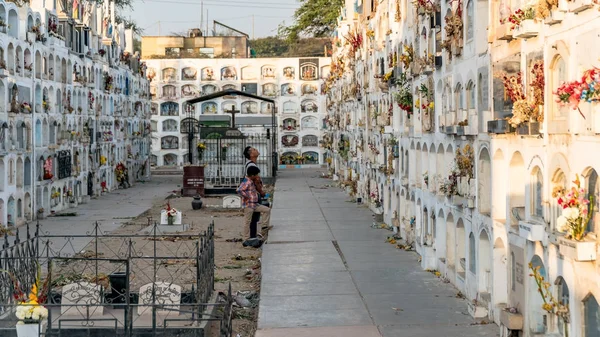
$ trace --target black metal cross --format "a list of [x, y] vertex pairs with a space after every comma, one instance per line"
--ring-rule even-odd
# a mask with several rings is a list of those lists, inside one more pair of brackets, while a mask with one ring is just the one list
[[231, 128], [235, 128], [235, 114], [240, 113], [240, 110], [236, 110], [235, 107], [235, 105], [232, 105], [231, 110], [226, 110], [223, 112], [231, 114], [232, 118], [231, 123]]

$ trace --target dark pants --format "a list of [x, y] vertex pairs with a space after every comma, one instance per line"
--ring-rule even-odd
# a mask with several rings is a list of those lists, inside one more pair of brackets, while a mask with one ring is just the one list
[[252, 216], [252, 219], [250, 225], [250, 238], [256, 238], [257, 236], [257, 226], [260, 219], [260, 213], [258, 212], [254, 212]]

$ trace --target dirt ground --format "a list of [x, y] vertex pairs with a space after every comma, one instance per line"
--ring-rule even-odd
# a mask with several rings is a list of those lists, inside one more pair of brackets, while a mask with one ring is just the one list
[[[245, 248], [241, 244], [243, 220], [242, 209], [222, 209], [222, 197], [203, 197], [203, 209], [193, 210], [191, 204], [193, 198], [172, 195], [156, 203], [149, 210], [112, 232], [111, 235], [123, 235], [123, 238], [117, 237], [99, 239], [97, 258], [112, 258], [120, 256], [126, 256], [128, 247], [131, 246], [136, 256], [151, 256], [155, 248], [158, 256], [173, 257], [163, 259], [155, 266], [148, 260], [135, 260], [130, 267], [133, 275], [130, 280], [130, 289], [137, 289], [141, 286], [150, 283], [156, 272], [156, 278], [182, 285], [184, 291], [189, 289], [194, 282], [196, 273], [195, 263], [190, 258], [195, 251], [194, 237], [206, 230], [213, 220], [215, 224], [215, 292], [226, 292], [230, 282], [234, 296], [237, 291], [260, 291], [260, 265], [261, 249]], [[160, 221], [160, 212], [167, 204], [183, 213], [182, 223], [191, 225], [188, 230], [177, 235], [190, 235], [189, 240], [184, 237], [175, 241], [165, 240], [158, 235], [156, 240], [148, 238], [137, 239], [129, 245], [127, 235], [148, 233], [148, 222]], [[234, 309], [233, 336], [251, 337], [255, 334], [258, 316], [258, 307], [251, 309]], [[55, 272], [64, 279], [57, 283], [66, 284], [77, 280], [70, 279], [68, 275], [95, 275], [93, 263], [86, 262], [76, 262], [59, 266]], [[119, 269], [118, 265], [112, 264], [101, 265], [99, 269], [102, 275], [107, 275]], [[93, 241], [79, 255], [88, 258], [95, 256], [95, 247]], [[266, 192], [273, 194], [273, 188], [266, 185]], [[263, 231], [265, 238], [268, 234]]]

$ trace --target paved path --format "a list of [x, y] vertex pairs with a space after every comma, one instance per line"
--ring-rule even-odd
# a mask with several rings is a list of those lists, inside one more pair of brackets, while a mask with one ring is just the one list
[[274, 227], [269, 236], [269, 242], [263, 247], [261, 296], [257, 337], [431, 337], [436, 336], [455, 337], [497, 336], [499, 330], [496, 325], [470, 325], [476, 322], [468, 315], [466, 302], [455, 297], [457, 292], [451, 285], [445, 284], [432, 274], [421, 269], [415, 253], [398, 250], [384, 240], [392, 232], [370, 228], [373, 214], [367, 209], [346, 201], [348, 197], [340, 188], [324, 187], [332, 181], [321, 178], [318, 170], [294, 170], [281, 172], [277, 182], [271, 221]]
[[[151, 207], [155, 201], [160, 199], [164, 200], [170, 191], [179, 189], [182, 182], [181, 176], [157, 176], [144, 183], [138, 183], [132, 188], [121, 190], [117, 190], [91, 200], [86, 204], [80, 205], [76, 208], [65, 212], [76, 212], [78, 216], [70, 217], [50, 217], [40, 220], [41, 233], [52, 235], [84, 235], [90, 233], [94, 227], [94, 222], [99, 221], [102, 232], [110, 232], [120, 227], [123, 222], [127, 222], [143, 213]], [[52, 245], [57, 248], [65, 245], [66, 251], [79, 251], [91, 240], [86, 238], [70, 238], [66, 241], [58, 238], [52, 238]], [[22, 226], [18, 228], [20, 236], [25, 233], [26, 227]], [[35, 224], [31, 224], [32, 230]], [[159, 221], [161, 219], [153, 219]]]

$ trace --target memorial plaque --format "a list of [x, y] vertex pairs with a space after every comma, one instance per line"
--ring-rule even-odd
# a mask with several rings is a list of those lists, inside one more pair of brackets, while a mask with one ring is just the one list
[[223, 199], [223, 208], [237, 209], [241, 208], [241, 199], [239, 196], [235, 195], [231, 195], [229, 196], [225, 196]]
[[173, 313], [177, 315], [181, 301], [181, 286], [165, 282], [157, 282], [155, 283], [150, 283], [145, 285], [140, 288], [139, 297], [138, 315], [148, 314], [152, 315], [152, 305], [157, 306], [157, 313], [164, 314]]
[[102, 303], [102, 296], [101, 286], [87, 282], [79, 282], [65, 285], [62, 289], [61, 308], [61, 314], [69, 316], [80, 316], [83, 318], [102, 316], [104, 311], [104, 307], [98, 304]]

